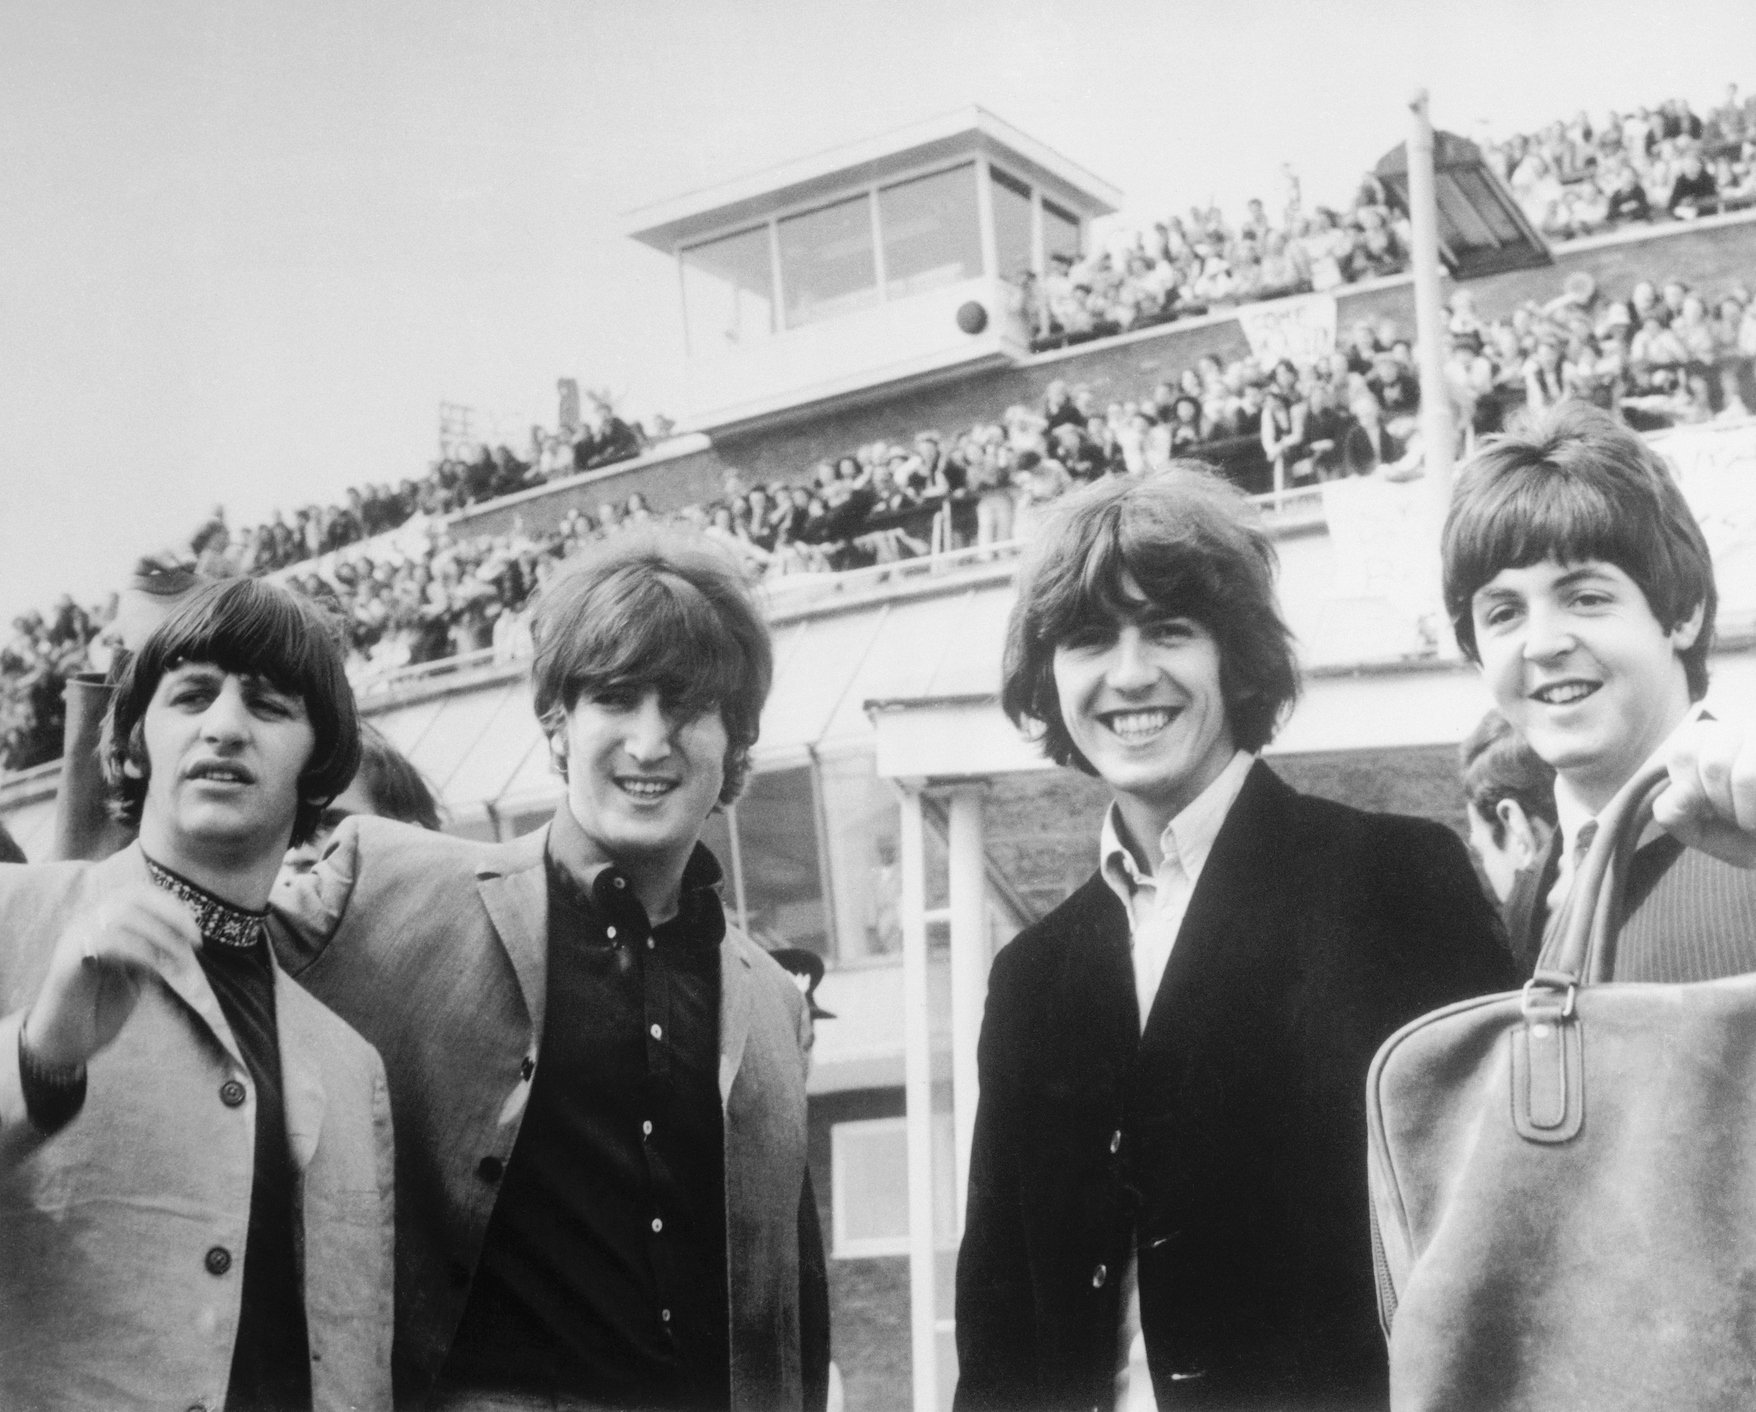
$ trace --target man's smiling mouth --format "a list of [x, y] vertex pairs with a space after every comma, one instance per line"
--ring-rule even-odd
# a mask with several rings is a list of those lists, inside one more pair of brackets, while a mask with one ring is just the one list
[[1098, 718], [1105, 727], [1126, 743], [1136, 743], [1149, 739], [1170, 724], [1178, 712], [1168, 707], [1150, 707], [1101, 713]]
[[677, 789], [677, 782], [671, 780], [631, 777], [616, 777], [615, 782], [622, 791], [639, 800], [655, 800]]
[[1545, 685], [1530, 692], [1531, 699], [1548, 706], [1565, 706], [1575, 704], [1596, 693], [1601, 688], [1599, 683], [1577, 680], [1570, 680]]

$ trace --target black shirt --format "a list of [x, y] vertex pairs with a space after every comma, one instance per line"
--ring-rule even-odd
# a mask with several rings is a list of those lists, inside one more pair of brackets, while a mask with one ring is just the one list
[[440, 1383], [446, 1388], [569, 1396], [620, 1408], [726, 1408], [730, 1400], [729, 1296], [727, 1287], [723, 1117], [719, 1087], [719, 944], [725, 932], [717, 862], [699, 846], [685, 871], [679, 914], [655, 929], [620, 871], [602, 866], [582, 877], [562, 861], [584, 852], [579, 828], [565, 803], [556, 815], [547, 858], [549, 917], [546, 1017], [529, 1102], [488, 1228], [477, 1274]]
[[[197, 956], [256, 1088], [254, 1159], [247, 1240], [243, 1254], [240, 1316], [233, 1351], [225, 1405], [240, 1412], [283, 1412], [311, 1407], [310, 1365], [295, 1200], [298, 1188], [287, 1137], [272, 963], [261, 919], [233, 907], [155, 863], [155, 882], [192, 903], [205, 938]], [[234, 938], [248, 934], [251, 940], [242, 945]], [[222, 929], [235, 939], [221, 939]]]

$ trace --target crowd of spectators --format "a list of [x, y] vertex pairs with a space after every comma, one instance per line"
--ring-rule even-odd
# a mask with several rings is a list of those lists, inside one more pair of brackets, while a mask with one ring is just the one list
[[[1421, 474], [1420, 387], [1409, 341], [1391, 320], [1355, 323], [1324, 359], [1268, 363], [1246, 356], [1223, 364], [1212, 356], [1132, 397], [1099, 404], [1090, 388], [1051, 381], [1039, 403], [1014, 405], [953, 435], [925, 429], [906, 439], [874, 441], [812, 466], [809, 475], [752, 484], [734, 471], [714, 499], [656, 515], [641, 492], [570, 511], [554, 530], [458, 539], [437, 523], [323, 561], [292, 581], [316, 596], [333, 598], [347, 620], [358, 666], [369, 672], [486, 649], [510, 658], [525, 650], [523, 608], [530, 593], [583, 543], [657, 520], [700, 530], [734, 549], [754, 574], [772, 578], [885, 564], [930, 552], [1028, 538], [1052, 501], [1077, 484], [1112, 474], [1149, 474], [1181, 456], [1206, 458], [1250, 491], [1298, 491], [1344, 476], [1412, 477]], [[1484, 320], [1466, 289], [1451, 298], [1448, 385], [1464, 442], [1502, 428], [1522, 407], [1578, 396], [1612, 409], [1644, 431], [1756, 409], [1756, 311], [1745, 288], [1701, 292], [1678, 280], [1640, 281], [1624, 299], [1605, 299], [1588, 276], [1575, 272], [1555, 298]]]
[[[1277, 217], [1255, 199], [1235, 223], [1214, 206], [1118, 235], [1087, 255], [1054, 254], [1041, 279], [1026, 283], [1034, 347], [1042, 351], [1202, 314], [1218, 307], [1328, 289], [1400, 272], [1408, 266], [1409, 225], [1377, 178], [1367, 175], [1349, 205], [1305, 207], [1290, 171], [1287, 201]], [[1690, 218], [1756, 205], [1756, 95], [1744, 99], [1735, 83], [1704, 119], [1682, 98], [1593, 120], [1584, 112], [1540, 131], [1483, 143], [1483, 154], [1539, 230], [1558, 241], [1593, 234], [1627, 222]]]
[[1556, 121], [1536, 133], [1520, 134], [1484, 145], [1484, 157], [1508, 186], [1535, 227], [1548, 236], [1563, 240], [1593, 234], [1628, 222], [1692, 218], [1756, 205], [1756, 94], [1746, 100], [1735, 83], [1704, 118], [1693, 111], [1688, 99], [1674, 98], [1653, 107], [1640, 106], [1625, 114], [1613, 110], [1597, 121], [1582, 111], [1570, 121]]
[[418, 516], [440, 516], [577, 473], [601, 468], [640, 455], [649, 445], [645, 430], [616, 416], [607, 397], [591, 396], [579, 410], [577, 419], [553, 431], [533, 425], [526, 454], [521, 458], [504, 445], [467, 444], [450, 447], [423, 478], [350, 488], [342, 505], [306, 505], [290, 513], [276, 511], [269, 522], [232, 532], [219, 512], [196, 534], [194, 552], [204, 573], [266, 573], [324, 555], [395, 528]]
[[65, 714], [63, 695], [66, 677], [86, 667], [89, 650], [101, 624], [114, 614], [114, 609], [86, 609], [64, 594], [46, 615], [33, 609], [15, 617], [10, 638], [0, 648], [0, 764], [19, 771], [60, 756]]
[[[1075, 485], [1112, 474], [1149, 474], [1181, 456], [1206, 458], [1251, 492], [1298, 491], [1340, 476], [1420, 474], [1419, 385], [1409, 341], [1391, 320], [1378, 320], [1341, 330], [1332, 353], [1311, 361], [1201, 358], [1175, 376], [1101, 406], [1090, 387], [1052, 381], [1039, 402], [1015, 405], [953, 434], [925, 429], [904, 440], [877, 440], [816, 464], [806, 476], [755, 483], [731, 472], [715, 498], [656, 515], [642, 492], [570, 510], [553, 530], [458, 535], [437, 512], [374, 520], [352, 508], [364, 538], [331, 544], [279, 571], [289, 583], [334, 608], [358, 676], [484, 651], [509, 660], [528, 652], [525, 608], [533, 591], [584, 543], [658, 520], [694, 528], [731, 547], [757, 576], [831, 573], [951, 549], [1028, 538], [1051, 502]], [[1652, 430], [1756, 410], [1756, 306], [1745, 286], [1698, 290], [1679, 279], [1641, 280], [1622, 298], [1607, 298], [1588, 274], [1575, 271], [1554, 298], [1484, 319], [1467, 287], [1449, 301], [1448, 387], [1465, 441], [1499, 429], [1521, 408], [1577, 396], [1617, 411], [1634, 427]], [[14, 770], [54, 757], [60, 745], [62, 680], [100, 655], [96, 640], [114, 610], [83, 609], [64, 596], [50, 612], [22, 615], [0, 657], [0, 757]], [[219, 512], [192, 539], [187, 559], [207, 573], [264, 572], [264, 563], [237, 553], [252, 537], [232, 539]]]
[[1261, 199], [1251, 200], [1241, 220], [1230, 222], [1218, 207], [1192, 209], [1187, 218], [1173, 216], [1146, 229], [1122, 233], [1083, 257], [1053, 253], [1041, 281], [1028, 281], [1027, 298], [1035, 347], [1040, 351], [1203, 314], [1219, 307], [1317, 291], [1399, 272], [1407, 266], [1410, 238], [1406, 218], [1394, 211], [1380, 182], [1368, 175], [1348, 207], [1303, 209], [1297, 182], [1289, 172], [1289, 196], [1278, 218], [1271, 217]]

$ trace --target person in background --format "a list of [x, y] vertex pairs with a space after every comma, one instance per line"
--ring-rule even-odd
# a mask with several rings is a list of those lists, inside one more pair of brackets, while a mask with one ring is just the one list
[[100, 745], [112, 805], [139, 839], [101, 862], [0, 868], [0, 907], [8, 937], [0, 953], [0, 1391], [0, 1406], [58, 1412], [103, 1407], [220, 1407], [265, 1412], [390, 1405], [393, 1173], [388, 1090], [377, 1053], [275, 965], [264, 928], [268, 895], [289, 840], [303, 841], [358, 762], [357, 718], [339, 653], [309, 605], [259, 580], [234, 579], [197, 589], [139, 644], [118, 678]]
[[1491, 708], [1460, 746], [1461, 777], [1466, 800], [1470, 845], [1500, 905], [1508, 936], [1521, 942], [1513, 957], [1528, 975], [1537, 957], [1529, 950], [1530, 918], [1545, 889], [1545, 873], [1552, 884], [1551, 849], [1557, 826], [1554, 793], [1555, 771], [1516, 734], [1498, 710]]
[[1054, 911], [1003, 947], [992, 968], [978, 1054], [980, 1085], [956, 1288], [959, 1411], [1174, 1406], [1185, 1393], [1212, 1407], [1382, 1408], [1388, 1383], [1367, 1220], [1365, 1072], [1381, 1041], [1424, 1010], [1514, 983], [1492, 911], [1456, 835], [1437, 823], [1362, 812], [1294, 792], [1257, 758], [1299, 690], [1293, 647], [1273, 590], [1274, 549], [1241, 492], [1188, 464], [1151, 478], [1113, 478], [1069, 495], [1030, 553], [1007, 630], [1001, 703], [1054, 760], [1100, 777], [1113, 795], [1099, 835], [1097, 872]]

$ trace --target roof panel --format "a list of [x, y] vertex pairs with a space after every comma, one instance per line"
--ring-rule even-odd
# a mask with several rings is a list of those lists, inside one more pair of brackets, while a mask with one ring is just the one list
[[875, 181], [925, 163], [984, 152], [1087, 217], [1109, 214], [1119, 207], [1123, 194], [1084, 168], [979, 107], [967, 107], [855, 143], [817, 153], [632, 211], [623, 219], [627, 235], [667, 255], [688, 240], [750, 220], [760, 220], [785, 207]]

